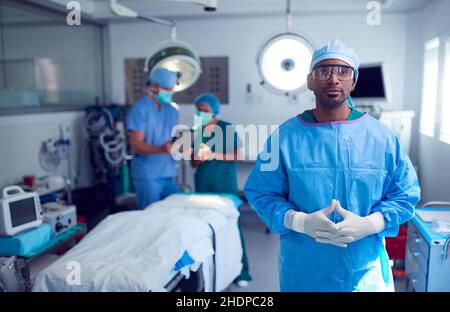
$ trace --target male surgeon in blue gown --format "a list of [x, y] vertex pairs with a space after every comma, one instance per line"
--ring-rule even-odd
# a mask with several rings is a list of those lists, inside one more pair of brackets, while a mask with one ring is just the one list
[[396, 236], [400, 225], [413, 217], [414, 209], [420, 198], [420, 189], [414, 168], [395, 135], [377, 120], [353, 108], [350, 95], [357, 82], [359, 61], [358, 54], [336, 38], [314, 53], [307, 79], [309, 89], [315, 93], [316, 107], [290, 119], [281, 125], [266, 143], [265, 153], [279, 153], [277, 166], [265, 166], [269, 160], [260, 155], [245, 185], [245, 193], [250, 204], [271, 230], [280, 234], [280, 248], [279, 267], [281, 291], [394, 291], [392, 272], [384, 244], [384, 237]]

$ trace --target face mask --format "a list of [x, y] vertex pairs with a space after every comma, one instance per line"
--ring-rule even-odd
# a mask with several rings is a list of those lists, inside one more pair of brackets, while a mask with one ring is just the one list
[[194, 119], [194, 125], [193, 129], [196, 130], [200, 129], [203, 126], [207, 124], [213, 119], [213, 115], [212, 113], [204, 112], [197, 112]]
[[209, 123], [213, 118], [213, 113], [205, 112], [197, 112], [197, 117], [199, 117], [201, 119], [202, 125], [205, 125]]
[[160, 89], [158, 93], [155, 98], [156, 98], [157, 101], [162, 104], [171, 104], [172, 102], [173, 93], [172, 92], [161, 89]]

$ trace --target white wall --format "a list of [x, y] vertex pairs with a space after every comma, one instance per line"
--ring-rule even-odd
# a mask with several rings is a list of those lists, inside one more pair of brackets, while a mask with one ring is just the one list
[[61, 112], [59, 113], [53, 113], [10, 116], [0, 116], [0, 135], [1, 157], [0, 166], [0, 187], [11, 185], [21, 181], [21, 178], [25, 175], [36, 175], [37, 177], [55, 173], [67, 176], [67, 163], [64, 159], [58, 168], [55, 172], [45, 172], [39, 164], [39, 153], [41, 142], [50, 138], [59, 139], [59, 124], [69, 125], [72, 130], [70, 138], [71, 142], [70, 154], [72, 169], [72, 177], [74, 177], [78, 168], [82, 168], [79, 178], [79, 182], [78, 186], [84, 186], [89, 185], [91, 178], [91, 169], [87, 141], [84, 137], [84, 127], [82, 123], [83, 112]]
[[[417, 37], [417, 41], [409, 50], [410, 57], [408, 61], [410, 68], [409, 72], [406, 72], [405, 81], [409, 83], [411, 92], [407, 99], [409, 103], [420, 111], [421, 100], [423, 61], [423, 47], [425, 41], [436, 36], [440, 36], [445, 34], [450, 35], [450, 1], [441, 0], [432, 2], [424, 11], [418, 14], [413, 14], [408, 17], [408, 37]], [[419, 159], [419, 171], [421, 179], [422, 195], [422, 202], [433, 200], [450, 200], [450, 165], [448, 161], [450, 154], [450, 145], [439, 141], [439, 121], [442, 116], [438, 113], [436, 116], [435, 138], [426, 137], [418, 132], [420, 116], [416, 119], [416, 126], [415, 141], [419, 143], [418, 153], [416, 153]], [[418, 63], [418, 67], [413, 65]]]
[[[229, 56], [229, 92], [230, 104], [222, 106], [221, 118], [235, 123], [246, 124], [278, 124], [314, 105], [314, 96], [309, 90], [300, 95], [298, 104], [290, 104], [285, 97], [272, 94], [259, 85], [260, 79], [256, 65], [256, 55], [261, 44], [276, 32], [284, 31], [285, 19], [282, 15], [274, 17], [265, 16], [257, 17], [223, 18], [211, 18], [200, 20], [182, 20], [177, 22], [178, 38], [192, 45], [200, 56]], [[339, 38], [354, 48], [360, 56], [362, 63], [385, 61], [391, 84], [392, 100], [385, 109], [402, 109], [404, 105], [404, 89], [406, 42], [406, 33], [407, 19], [405, 14], [382, 14], [381, 26], [367, 26], [365, 12], [359, 14], [345, 15], [294, 15], [293, 20], [294, 29], [299, 30], [312, 40], [316, 48], [334, 38]], [[112, 98], [113, 103], [125, 103], [124, 67], [123, 60], [129, 57], [145, 57], [154, 46], [169, 37], [168, 27], [150, 23], [117, 23], [109, 26], [111, 60]], [[189, 125], [193, 123], [192, 117], [195, 110], [193, 105], [180, 105], [181, 121]], [[250, 82], [256, 94], [262, 101], [257, 104], [249, 104], [245, 102], [245, 85]], [[246, 173], [251, 166], [242, 165], [244, 172], [239, 174], [239, 183], [241, 187], [246, 179]]]
[[[258, 48], [268, 36], [276, 30], [283, 30], [284, 18], [280, 17], [268, 17], [213, 19], [178, 21], [177, 26], [178, 38], [187, 42], [196, 49], [200, 56], [216, 56], [225, 55], [229, 57], [230, 85], [230, 105], [224, 105], [222, 117], [230, 119], [235, 122], [250, 123], [278, 123], [312, 105], [312, 94], [308, 91], [301, 95], [300, 105], [290, 105], [284, 97], [271, 94], [259, 85], [260, 80], [255, 62]], [[361, 58], [362, 63], [385, 61], [388, 66], [388, 74], [392, 84], [393, 100], [387, 108], [397, 109], [403, 107], [404, 87], [403, 81], [405, 64], [401, 61], [406, 53], [406, 16], [402, 14], [383, 14], [382, 26], [367, 26], [365, 14], [356, 15], [320, 16], [294, 16], [294, 28], [299, 29], [314, 41], [317, 48], [336, 36], [355, 48]], [[144, 57], [157, 44], [169, 38], [168, 27], [150, 23], [122, 23], [110, 25], [111, 56], [112, 102], [123, 103], [125, 99], [124, 72], [123, 59], [129, 57]], [[245, 87], [246, 83], [250, 83], [263, 100], [260, 104], [252, 106], [244, 103]], [[182, 106], [181, 115], [186, 118], [193, 111], [192, 107]], [[187, 121], [192, 121], [190, 117]]]

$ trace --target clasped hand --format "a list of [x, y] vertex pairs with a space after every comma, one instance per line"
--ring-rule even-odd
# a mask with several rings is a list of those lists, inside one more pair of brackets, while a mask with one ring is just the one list
[[[369, 235], [377, 233], [384, 228], [384, 221], [382, 215], [378, 212], [366, 217], [362, 217], [347, 210], [341, 207], [340, 203], [336, 200], [332, 200], [329, 206], [323, 209], [310, 214], [306, 214], [302, 212], [297, 212], [293, 221], [293, 229], [299, 232], [304, 233], [315, 239], [317, 242], [335, 245], [341, 247], [347, 247], [347, 244], [358, 240]], [[338, 223], [331, 222], [328, 217], [334, 210], [344, 219]]]
[[197, 155], [198, 159], [203, 161], [210, 160], [214, 159], [215, 158], [215, 154], [214, 154], [209, 146], [203, 143], [202, 143], [199, 150], [198, 149]]

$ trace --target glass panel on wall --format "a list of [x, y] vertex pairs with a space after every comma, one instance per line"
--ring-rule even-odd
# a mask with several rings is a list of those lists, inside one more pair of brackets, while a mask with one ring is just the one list
[[420, 132], [424, 135], [431, 137], [434, 137], [434, 132], [436, 112], [437, 102], [438, 82], [439, 60], [439, 38], [435, 38], [425, 42], [424, 57], [423, 86], [422, 87], [422, 105], [421, 109]]
[[64, 12], [51, 11], [35, 5], [24, 2], [1, 0], [0, 6], [0, 108], [11, 107], [33, 107], [84, 106], [93, 104], [97, 101], [103, 102], [101, 40], [101, 27], [83, 20], [81, 26], [68, 26]]
[[434, 128], [436, 115], [437, 97], [438, 82], [439, 60], [439, 38], [435, 38], [425, 42], [425, 49], [423, 73], [422, 92], [422, 106], [420, 122], [420, 132], [424, 135], [431, 137], [434, 137]]

